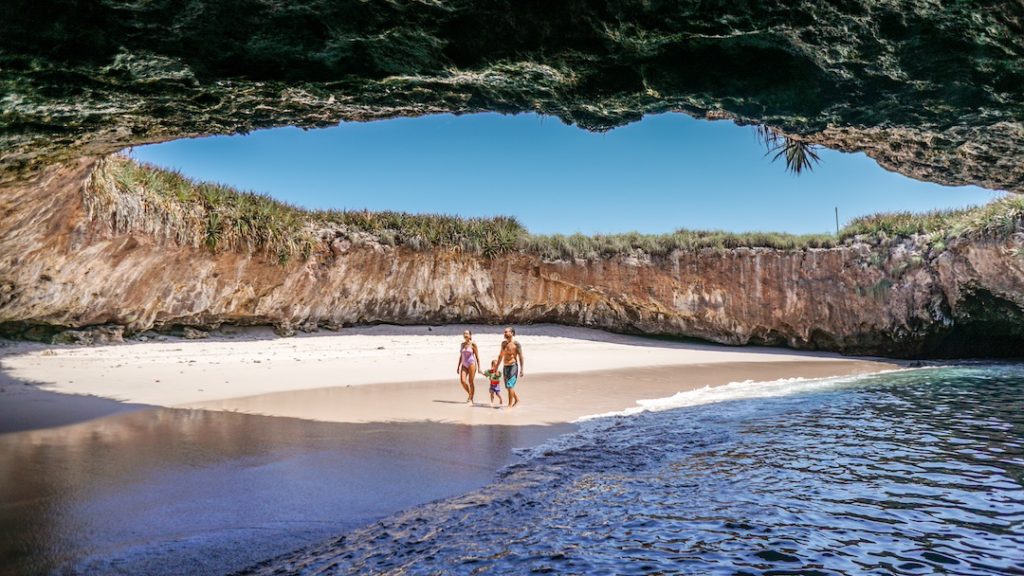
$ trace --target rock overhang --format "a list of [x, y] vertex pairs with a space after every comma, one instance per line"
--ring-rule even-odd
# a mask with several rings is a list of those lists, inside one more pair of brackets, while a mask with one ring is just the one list
[[629, 1], [517, 2], [459, 0], [368, 2], [354, 0], [271, 3], [254, 0], [121, 2], [111, 0], [78, 3], [27, 1], [6, 3], [0, 29], [0, 182], [23, 179], [46, 164], [111, 152], [133, 145], [190, 136], [244, 132], [274, 126], [324, 127], [343, 122], [437, 113], [538, 112], [590, 130], [606, 130], [654, 113], [677, 111], [700, 117], [771, 125], [792, 137], [846, 151], [863, 151], [887, 168], [918, 179], [1024, 192], [1024, 3], [991, 1], [951, 6], [908, 0], [887, 1], [722, 3]]

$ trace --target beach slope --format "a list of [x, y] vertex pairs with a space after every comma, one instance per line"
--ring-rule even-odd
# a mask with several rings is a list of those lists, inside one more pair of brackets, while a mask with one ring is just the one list
[[548, 325], [522, 326], [517, 337], [524, 347], [524, 375], [517, 386], [523, 402], [511, 410], [490, 406], [486, 378], [477, 375], [475, 405], [469, 407], [455, 371], [463, 329], [473, 330], [485, 369], [498, 354], [502, 327], [453, 325], [440, 327], [383, 325], [281, 339], [259, 330], [231, 337], [194, 341], [178, 340], [92, 348], [52, 347], [8, 355], [2, 363], [8, 376], [54, 392], [102, 397], [139, 404], [218, 410], [336, 422], [430, 421], [447, 423], [527, 425], [571, 422], [583, 416], [632, 409], [638, 400], [662, 398], [689, 390], [735, 382], [846, 376], [895, 368], [891, 362], [764, 348], [739, 348], [617, 335], [596, 330]]

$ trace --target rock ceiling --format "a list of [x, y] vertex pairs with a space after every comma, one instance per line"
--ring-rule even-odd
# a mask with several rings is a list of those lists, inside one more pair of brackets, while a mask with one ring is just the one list
[[275, 126], [324, 127], [344, 121], [442, 113], [538, 111], [589, 130], [605, 130], [665, 111], [774, 126], [792, 137], [846, 151], [864, 151], [886, 168], [919, 179], [1024, 192], [1024, 2], [1001, 0], [958, 3], [920, 0], [743, 2], [628, 0], [525, 1], [419, 0], [293, 0], [93, 1], [11, 0], [0, 8], [0, 182], [24, 179], [46, 164], [111, 152], [133, 145], [199, 135], [235, 133]]

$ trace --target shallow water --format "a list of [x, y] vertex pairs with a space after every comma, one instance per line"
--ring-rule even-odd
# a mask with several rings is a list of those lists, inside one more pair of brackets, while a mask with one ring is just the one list
[[571, 427], [513, 427], [431, 424], [339, 424], [196, 410], [145, 409], [68, 426], [0, 434], [0, 574], [222, 574], [324, 539], [411, 506], [475, 489], [491, 479], [495, 471], [510, 461], [512, 448], [531, 445]]
[[619, 574], [642, 573], [727, 574], [1024, 574], [1024, 366], [992, 365], [911, 370], [809, 386], [801, 381], [772, 398], [741, 399], [590, 421], [577, 431], [522, 454], [524, 460], [505, 469], [491, 486], [473, 493], [415, 508], [349, 534], [325, 546], [267, 563], [254, 571], [330, 569], [330, 573], [544, 573]]

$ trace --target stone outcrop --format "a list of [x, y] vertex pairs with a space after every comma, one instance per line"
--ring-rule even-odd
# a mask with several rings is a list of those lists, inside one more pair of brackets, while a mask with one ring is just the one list
[[372, 323], [424, 324], [454, 322], [510, 323], [553, 322], [625, 332], [690, 337], [731, 344], [779, 344], [796, 348], [900, 356], [1020, 356], [1024, 348], [1024, 238], [1021, 233], [1001, 241], [954, 241], [939, 248], [906, 237], [876, 244], [852, 243], [837, 248], [796, 250], [751, 249], [679, 251], [655, 259], [641, 253], [588, 262], [545, 261], [535, 255], [515, 252], [490, 259], [467, 252], [398, 248], [371, 243], [339, 245], [326, 240], [306, 259], [283, 264], [268, 257], [232, 251], [219, 253], [176, 241], [173, 234], [155, 234], [156, 223], [130, 219], [136, 200], [125, 194], [98, 201], [91, 176], [95, 162], [86, 160], [47, 170], [31, 181], [0, 188], [0, 326], [8, 335], [40, 337], [70, 329], [104, 325], [124, 326], [127, 335], [149, 330], [213, 329], [221, 325], [271, 324], [282, 333]]
[[930, 2], [911, 0], [816, 2], [810, 0], [750, 2], [591, 0], [539, 2], [460, 0], [367, 2], [360, 0], [265, 2], [257, 0], [156, 0], [147, 2], [12, 0], [0, 12], [0, 181], [24, 181], [45, 165], [109, 153], [132, 145], [199, 135], [243, 132], [274, 126], [323, 127], [342, 121], [446, 113], [539, 111], [591, 130], [603, 130], [639, 119], [643, 114], [676, 111], [699, 117], [771, 125], [796, 138], [847, 151], [863, 150], [885, 167], [919, 179], [1024, 192], [1024, 5], [1020, 1]]

